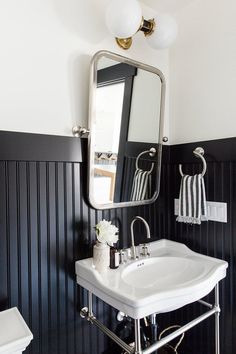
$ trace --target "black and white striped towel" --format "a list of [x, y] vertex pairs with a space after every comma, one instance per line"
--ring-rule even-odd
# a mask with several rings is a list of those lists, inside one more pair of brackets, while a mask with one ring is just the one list
[[134, 174], [132, 187], [130, 199], [132, 201], [138, 201], [142, 200], [149, 199], [151, 194], [151, 171], [144, 171], [141, 169], [136, 169]]
[[204, 180], [201, 174], [198, 174], [193, 176], [185, 175], [182, 177], [180, 189], [179, 200], [179, 212], [178, 216], [176, 220], [180, 222], [195, 224], [201, 224], [201, 221], [207, 221], [207, 215], [206, 198], [205, 191]]

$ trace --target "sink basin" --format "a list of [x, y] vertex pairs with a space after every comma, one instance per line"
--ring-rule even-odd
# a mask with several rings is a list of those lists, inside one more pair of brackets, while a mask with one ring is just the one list
[[172, 289], [177, 287], [184, 286], [184, 284], [189, 283], [194, 279], [200, 276], [204, 270], [204, 266], [200, 263], [190, 259], [181, 257], [154, 257], [147, 259], [143, 262], [137, 262], [130, 264], [125, 268], [121, 274], [121, 276], [124, 282], [129, 285], [136, 288], [154, 288], [158, 290], [164, 289]]
[[227, 262], [191, 251], [188, 247], [183, 244], [163, 239], [150, 243], [150, 249], [151, 257], [128, 262], [117, 269], [108, 269], [105, 273], [100, 273], [92, 267], [92, 258], [81, 260], [76, 262], [76, 271], [77, 283], [85, 288], [112, 306], [122, 311], [132, 318], [138, 319], [151, 314], [171, 311], [198, 300], [207, 295], [215, 286], [218, 282], [226, 276]]

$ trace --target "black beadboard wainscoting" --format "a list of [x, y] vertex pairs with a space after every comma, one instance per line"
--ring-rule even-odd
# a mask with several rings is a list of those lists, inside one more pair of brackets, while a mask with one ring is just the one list
[[[141, 215], [151, 222], [151, 233], [157, 238], [162, 224], [160, 219], [163, 214], [156, 212], [157, 204], [144, 207], [99, 211], [90, 208], [86, 199], [86, 151], [87, 139], [8, 132], [1, 131], [0, 137], [0, 311], [14, 306], [18, 307], [35, 337], [25, 353], [56, 354], [101, 354], [109, 347], [107, 337], [93, 326], [79, 316], [79, 309], [87, 305], [87, 292], [76, 285], [74, 266], [76, 260], [91, 256], [93, 243], [95, 238], [94, 225], [103, 218], [114, 221], [120, 230], [120, 246], [130, 245], [129, 231], [131, 219], [136, 215]], [[94, 311], [98, 319], [107, 324], [109, 328], [117, 328], [116, 311], [98, 299], [95, 299]], [[144, 239], [141, 226], [137, 224], [136, 231], [140, 233], [137, 243]]]
[[[220, 294], [221, 314], [220, 318], [221, 338], [221, 353], [226, 354], [234, 354], [236, 351], [236, 339], [235, 335], [236, 321], [236, 305], [235, 301], [236, 297], [236, 138], [224, 139], [200, 142], [176, 145], [170, 146], [170, 159], [168, 164], [163, 167], [164, 177], [168, 185], [167, 189], [166, 208], [168, 211], [165, 215], [165, 221], [170, 227], [169, 232], [164, 235], [172, 240], [184, 243], [193, 250], [200, 253], [226, 260], [229, 264], [226, 279], [220, 282]], [[222, 223], [210, 221], [204, 222], [200, 225], [189, 225], [177, 222], [174, 213], [174, 198], [179, 198], [179, 190], [181, 178], [178, 166], [181, 162], [183, 166], [183, 172], [191, 175], [202, 171], [202, 161], [194, 156], [193, 151], [198, 146], [204, 147], [205, 153], [205, 158], [207, 162], [207, 171], [204, 177], [207, 201], [227, 202], [228, 223]], [[204, 354], [211, 354], [215, 353], [214, 346], [214, 318], [211, 318], [187, 332], [183, 344], [179, 349], [179, 353]], [[206, 310], [202, 305], [196, 303], [187, 306], [179, 310], [170, 313], [164, 317], [162, 323], [162, 316], [159, 316], [161, 324], [183, 324], [196, 317]], [[207, 301], [214, 302], [214, 291], [210, 296], [206, 297]]]
[[[199, 143], [170, 146], [164, 146], [160, 195], [156, 203], [150, 206], [100, 211], [96, 211], [88, 206], [86, 195], [86, 151], [87, 139], [7, 132], [0, 132], [0, 311], [14, 306], [18, 307], [34, 335], [34, 339], [25, 353], [37, 354], [92, 354], [113, 353], [105, 335], [79, 316], [79, 309], [87, 304], [87, 292], [75, 284], [74, 261], [91, 256], [95, 236], [93, 226], [103, 218], [114, 221], [120, 230], [120, 247], [130, 246], [130, 222], [135, 215], [141, 215], [149, 222], [153, 239], [167, 238], [182, 242], [195, 251], [224, 259], [229, 262], [227, 277], [220, 285], [221, 303], [221, 352], [225, 354], [235, 354], [236, 346], [233, 330], [236, 324], [235, 307], [235, 270], [236, 242], [234, 236], [235, 229], [236, 177], [235, 161], [236, 153], [236, 139], [228, 139]], [[192, 154], [192, 150], [198, 145], [205, 148], [208, 168], [205, 179], [208, 200], [228, 202], [228, 224], [212, 222], [204, 223], [200, 226], [189, 226], [176, 223], [174, 213], [174, 198], [178, 197], [180, 178], [177, 164], [182, 163], [184, 172], [193, 174], [201, 171], [201, 164]], [[214, 354], [214, 319], [209, 319], [187, 333], [183, 344], [178, 352], [196, 354]], [[168, 314], [158, 315], [160, 330], [172, 324], [184, 324], [198, 315], [202, 310], [200, 305], [194, 304]], [[97, 298], [93, 307], [97, 318], [113, 329], [117, 327], [116, 311]], [[136, 243], [144, 242], [145, 238], [141, 223], [135, 224]], [[213, 300], [211, 295], [209, 301]]]

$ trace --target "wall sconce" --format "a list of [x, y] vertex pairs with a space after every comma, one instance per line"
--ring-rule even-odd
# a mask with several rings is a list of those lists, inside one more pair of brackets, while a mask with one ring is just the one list
[[155, 18], [147, 20], [143, 19], [141, 6], [137, 0], [111, 0], [106, 12], [106, 21], [109, 31], [115, 36], [117, 44], [124, 49], [129, 49], [132, 44], [132, 37], [139, 31], [143, 32], [151, 47], [158, 49], [163, 49], [168, 47], [173, 43], [176, 38], [178, 29], [175, 19], [170, 14], [160, 14]]

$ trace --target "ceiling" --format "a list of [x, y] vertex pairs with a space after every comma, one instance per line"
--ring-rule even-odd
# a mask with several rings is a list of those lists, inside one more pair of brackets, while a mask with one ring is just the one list
[[141, 0], [141, 2], [149, 7], [153, 8], [155, 11], [159, 12], [163, 12], [174, 13], [178, 11], [189, 4], [190, 3], [194, 1], [195, 0]]

